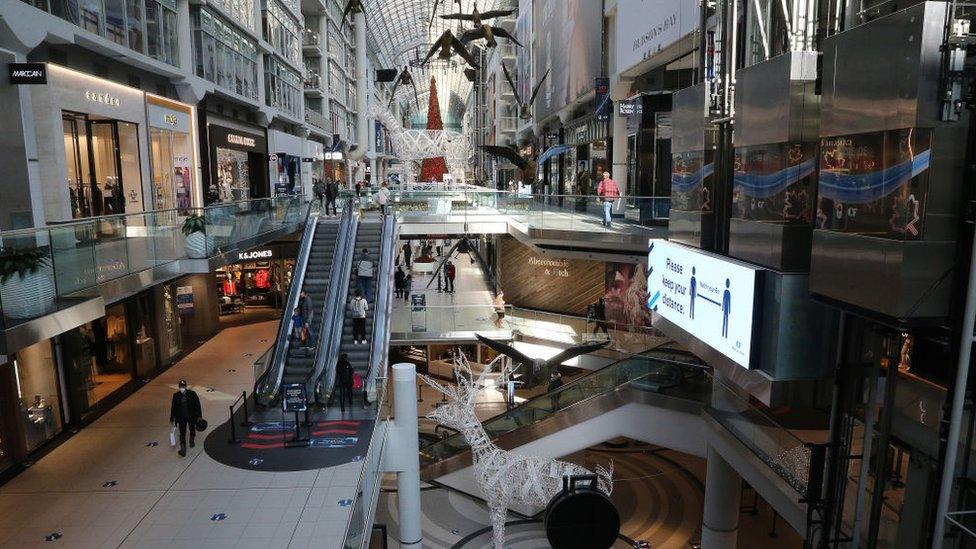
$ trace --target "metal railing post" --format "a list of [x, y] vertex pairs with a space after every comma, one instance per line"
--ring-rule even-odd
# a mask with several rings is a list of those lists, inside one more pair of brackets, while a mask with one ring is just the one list
[[233, 405], [229, 406], [230, 414], [230, 422], [231, 435], [228, 444], [234, 444], [239, 442], [236, 435], [236, 431], [234, 419], [233, 420], [234, 410]]

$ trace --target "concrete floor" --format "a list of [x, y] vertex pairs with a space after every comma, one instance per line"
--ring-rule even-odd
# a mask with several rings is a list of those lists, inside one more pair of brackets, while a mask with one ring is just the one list
[[287, 473], [248, 471], [228, 467], [211, 460], [203, 451], [202, 438], [184, 459], [169, 444], [169, 400], [179, 378], [185, 378], [200, 396], [205, 418], [215, 425], [226, 420], [229, 406], [244, 389], [250, 393], [253, 382], [253, 361], [272, 343], [277, 322], [262, 323], [226, 329], [73, 437], [0, 489], [0, 547], [51, 547], [45, 536], [61, 534], [55, 544], [73, 548], [129, 547], [324, 547], [323, 543], [340, 543], [352, 508], [339, 503], [354, 496], [363, 463], [352, 463], [324, 469]]

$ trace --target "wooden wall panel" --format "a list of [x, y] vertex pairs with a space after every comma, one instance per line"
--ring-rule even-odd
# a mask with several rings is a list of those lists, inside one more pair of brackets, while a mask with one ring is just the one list
[[530, 248], [510, 237], [502, 239], [499, 275], [506, 302], [515, 306], [576, 315], [585, 315], [587, 306], [603, 297], [605, 289], [605, 263], [597, 261], [561, 258], [555, 256], [535, 254]]

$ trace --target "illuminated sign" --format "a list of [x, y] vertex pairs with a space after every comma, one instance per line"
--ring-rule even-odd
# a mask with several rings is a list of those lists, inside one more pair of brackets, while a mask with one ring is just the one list
[[9, 63], [8, 68], [9, 83], [13, 85], [24, 84], [47, 84], [47, 76], [46, 65], [43, 63]]
[[272, 258], [274, 254], [272, 249], [266, 249], [262, 250], [253, 251], [245, 252], [238, 252], [238, 260], [242, 261], [260, 259], [268, 259]]
[[226, 137], [228, 143], [252, 148], [256, 146], [256, 142], [255, 138], [234, 134], [228, 134]]
[[108, 93], [98, 92], [87, 90], [85, 92], [85, 99], [91, 102], [101, 103], [112, 106], [121, 106], [121, 99]]
[[663, 240], [650, 239], [648, 249], [648, 289], [647, 307], [745, 368], [749, 368], [752, 351], [755, 303], [759, 268]]

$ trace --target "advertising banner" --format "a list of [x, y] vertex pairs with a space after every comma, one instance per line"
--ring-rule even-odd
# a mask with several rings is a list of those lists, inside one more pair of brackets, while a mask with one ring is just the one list
[[194, 310], [193, 290], [192, 286], [178, 286], [176, 289], [176, 301], [179, 314], [186, 315], [193, 314]]
[[602, 3], [591, 0], [537, 0], [534, 4], [533, 22], [534, 38], [532, 54], [537, 79], [551, 69], [535, 103], [535, 120], [540, 121], [559, 111], [568, 104], [591, 90], [595, 78], [599, 75], [601, 68], [601, 46], [603, 26]]
[[676, 42], [696, 29], [699, 23], [698, 1], [694, 0], [617, 0], [616, 33], [616, 52], [617, 66], [620, 71], [628, 70], [638, 63]]
[[758, 268], [663, 240], [650, 239], [648, 249], [647, 307], [743, 367], [750, 368], [758, 276]]

